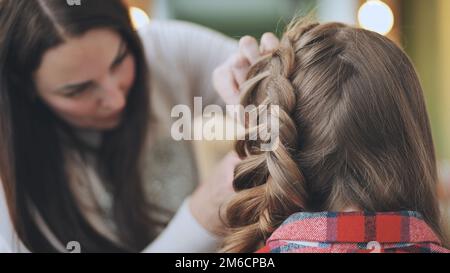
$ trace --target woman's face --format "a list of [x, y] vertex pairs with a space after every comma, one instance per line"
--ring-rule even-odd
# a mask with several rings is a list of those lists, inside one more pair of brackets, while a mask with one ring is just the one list
[[47, 51], [44, 55], [40, 66], [34, 75], [38, 95], [50, 109], [62, 119], [74, 127], [85, 129], [105, 130], [114, 128], [119, 125], [127, 102], [127, 96], [134, 82], [135, 76], [135, 61], [125, 42], [116, 32], [106, 29], [94, 29], [80, 37], [68, 39], [64, 44]]

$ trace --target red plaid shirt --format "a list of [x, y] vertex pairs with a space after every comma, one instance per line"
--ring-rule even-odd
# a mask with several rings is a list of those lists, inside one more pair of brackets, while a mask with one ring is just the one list
[[372, 213], [364, 212], [341, 212], [297, 213], [290, 216], [268, 239], [265, 247], [256, 252], [261, 253], [371, 253], [375, 252], [406, 253], [410, 252], [419, 253], [441, 252], [450, 253], [448, 249], [444, 248], [438, 238], [419, 213], [408, 211], [398, 212]]

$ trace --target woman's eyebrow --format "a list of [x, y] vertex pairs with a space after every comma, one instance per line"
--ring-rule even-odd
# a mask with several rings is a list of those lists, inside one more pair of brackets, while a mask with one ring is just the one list
[[[61, 87], [55, 90], [54, 92], [59, 92], [68, 90], [72, 90], [81, 89], [87, 87], [93, 83], [92, 79], [87, 81], [78, 83], [68, 84]], [[124, 50], [126, 44], [125, 43], [122, 39], [121, 42], [119, 46], [119, 48], [112, 62], [111, 61], [110, 69], [113, 68], [117, 61], [118, 60], [120, 59]]]

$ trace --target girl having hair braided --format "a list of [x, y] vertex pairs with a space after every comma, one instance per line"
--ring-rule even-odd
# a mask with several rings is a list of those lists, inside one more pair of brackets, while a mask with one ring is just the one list
[[[235, 169], [234, 187], [237, 194], [226, 207], [224, 220], [229, 232], [221, 249], [226, 252], [253, 252], [259, 249], [263, 252], [365, 252], [375, 242], [378, 250], [387, 252], [448, 251], [443, 246], [445, 242], [436, 193], [437, 176], [435, 153], [422, 89], [412, 64], [404, 52], [388, 39], [376, 33], [338, 23], [310, 24], [295, 22], [289, 26], [282, 39], [278, 50], [254, 64], [248, 74], [247, 81], [241, 86], [243, 106], [254, 105], [264, 108], [266, 113], [279, 120], [279, 132], [276, 143], [268, 152], [260, 148], [268, 139], [237, 140], [236, 150], [242, 161]], [[278, 106], [279, 111], [270, 111], [272, 105]], [[268, 129], [271, 124], [257, 124]]]

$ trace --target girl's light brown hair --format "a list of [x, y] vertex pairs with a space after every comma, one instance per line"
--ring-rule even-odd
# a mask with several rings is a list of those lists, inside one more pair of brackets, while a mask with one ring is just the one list
[[404, 52], [390, 40], [376, 33], [338, 23], [320, 24], [306, 24], [299, 21], [291, 25], [283, 36], [279, 49], [253, 66], [243, 89], [242, 105], [279, 105], [279, 120], [280, 124], [279, 143], [274, 150], [266, 152], [260, 149], [262, 141], [238, 141], [235, 149], [244, 160], [235, 170], [234, 188], [238, 192], [227, 208], [224, 219], [230, 231], [224, 242], [223, 252], [254, 252], [282, 222], [293, 213], [304, 211], [340, 211], [351, 207], [370, 212], [397, 211], [411, 210], [420, 212], [426, 221], [443, 240], [436, 190], [437, 176], [435, 153], [423, 92], [417, 75], [410, 60]]

